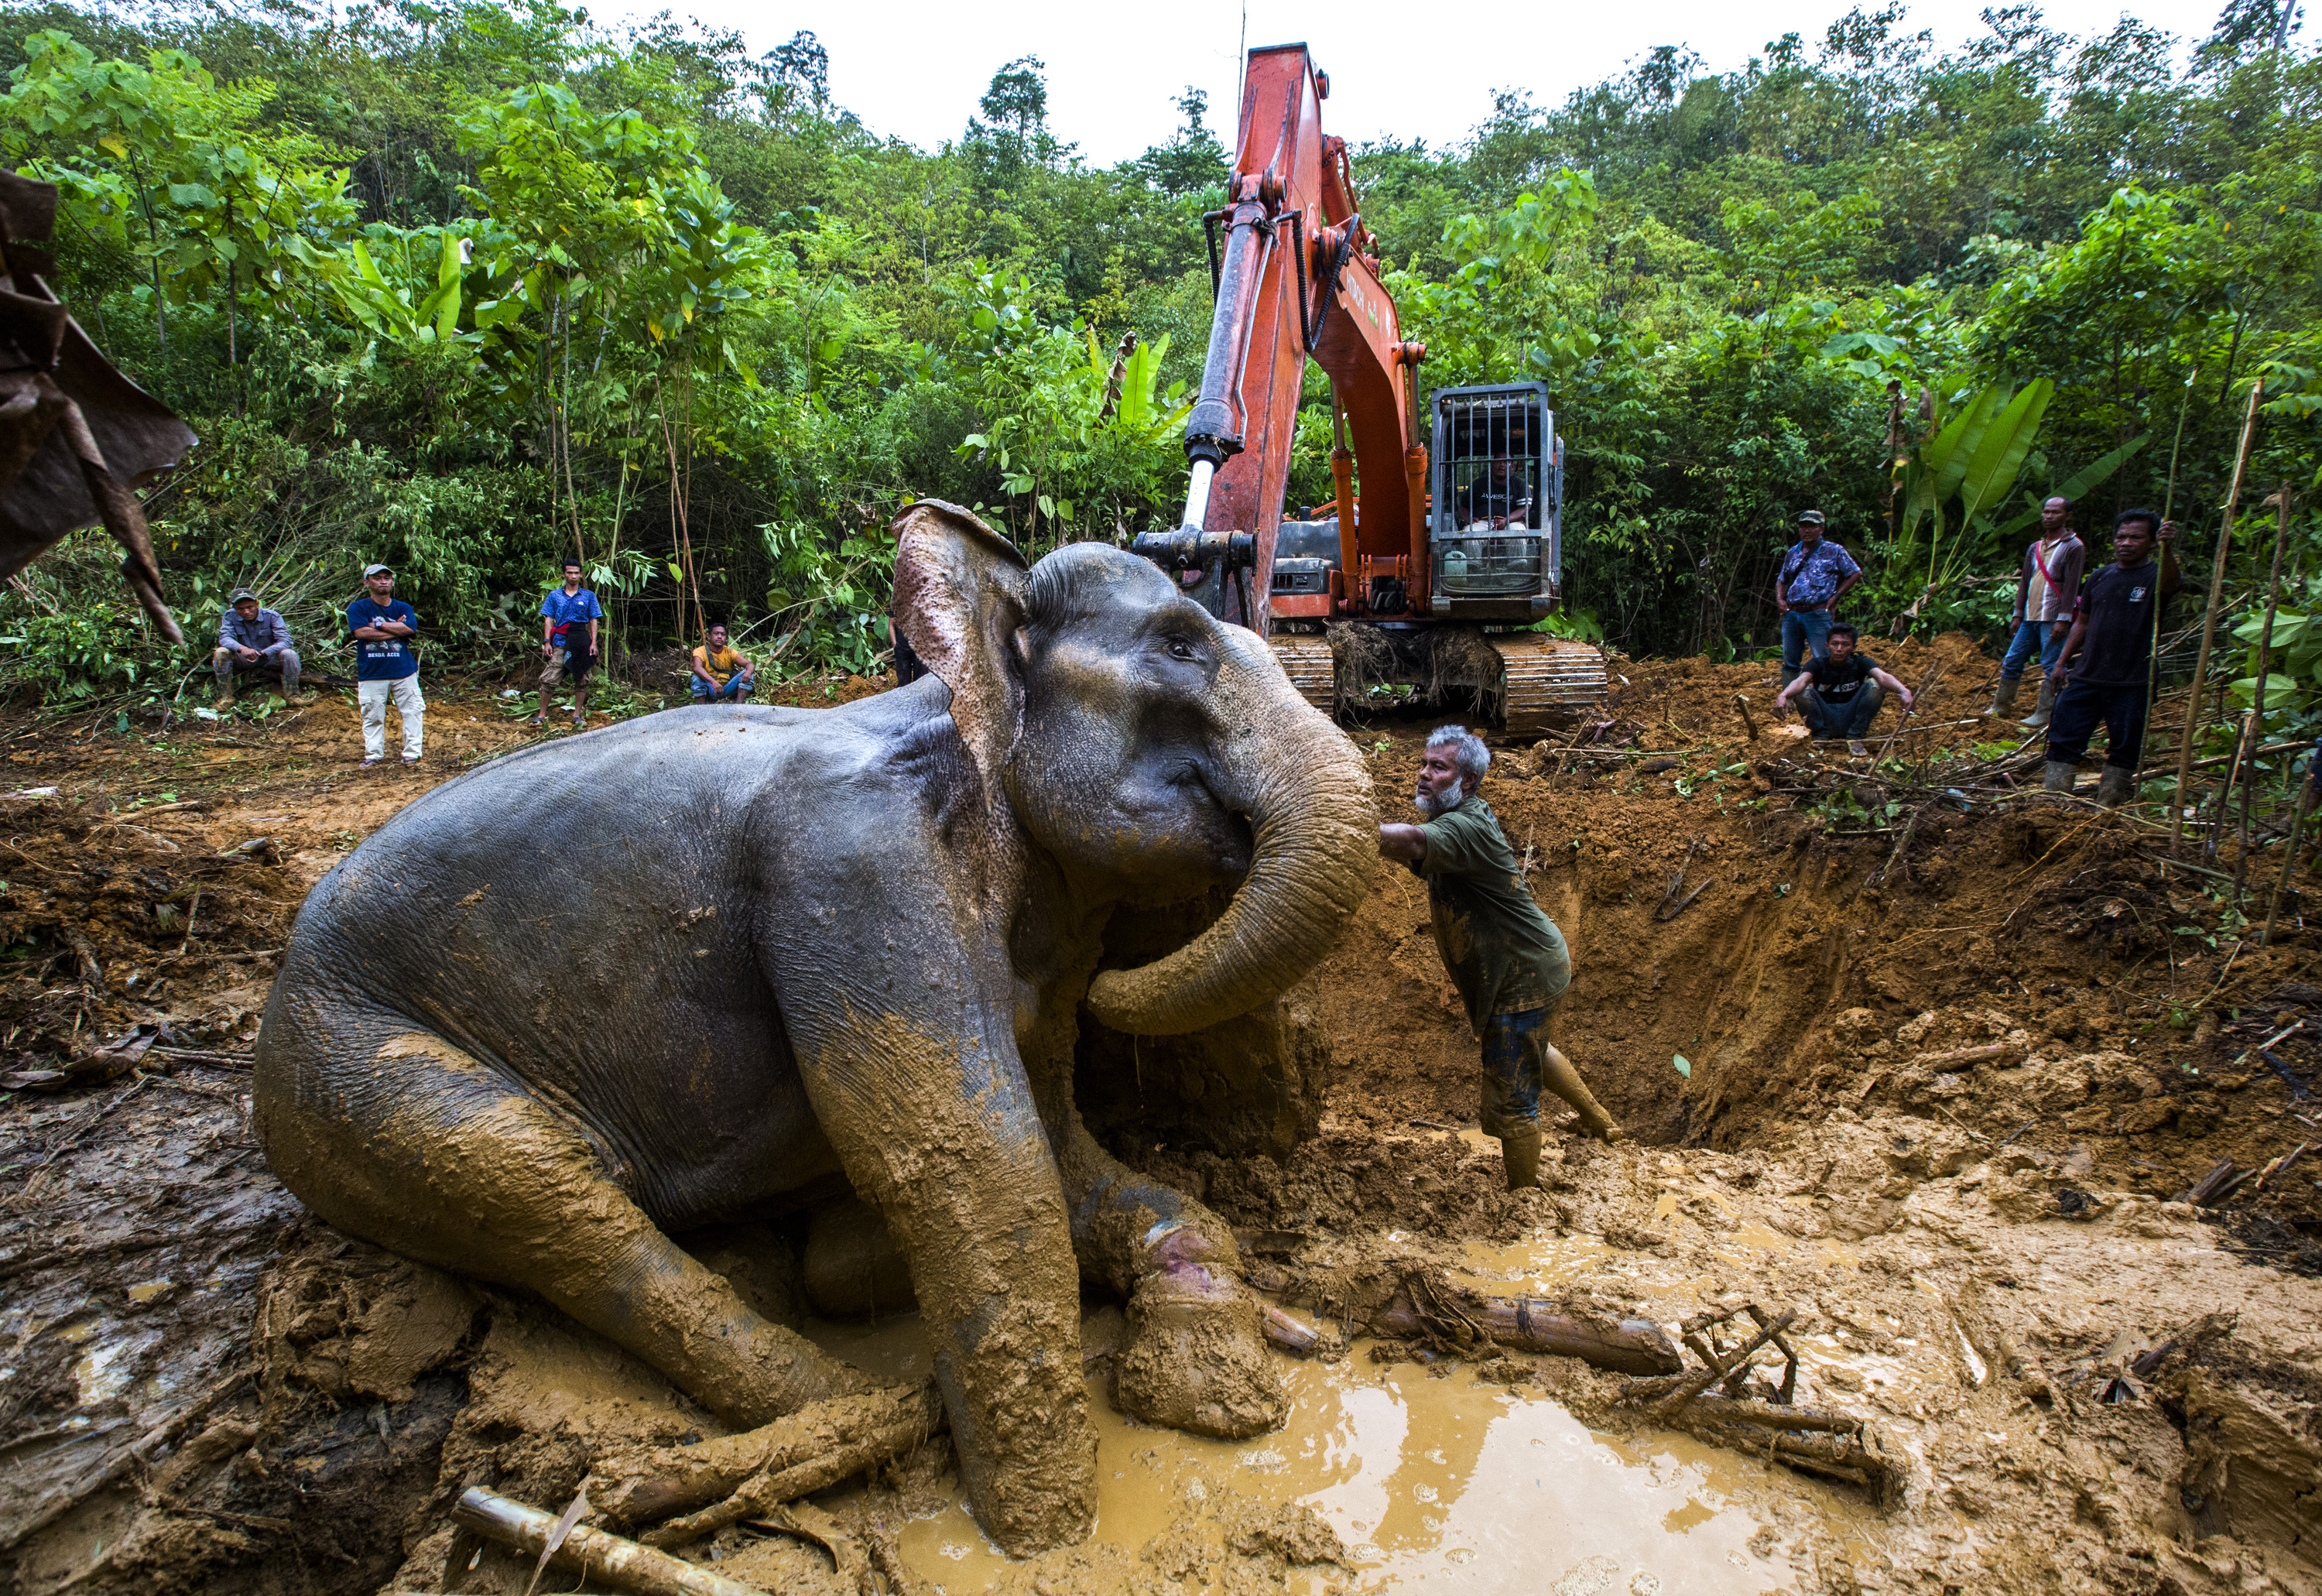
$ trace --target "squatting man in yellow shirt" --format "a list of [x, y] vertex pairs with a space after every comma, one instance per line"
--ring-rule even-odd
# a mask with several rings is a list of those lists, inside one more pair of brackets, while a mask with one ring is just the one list
[[1576, 1110], [1586, 1131], [1608, 1142], [1620, 1140], [1620, 1128], [1594, 1098], [1572, 1063], [1546, 1040], [1547, 1022], [1571, 981], [1569, 953], [1561, 934], [1532, 898], [1495, 813], [1476, 790], [1491, 757], [1482, 741], [1458, 725], [1445, 725], [1431, 734], [1422, 762], [1413, 802], [1427, 819], [1421, 825], [1390, 824], [1380, 826], [1379, 851], [1427, 881], [1435, 943], [1481, 1043], [1481, 1129], [1502, 1142], [1508, 1189], [1537, 1186], [1541, 1136], [1537, 1108], [1543, 1085]]

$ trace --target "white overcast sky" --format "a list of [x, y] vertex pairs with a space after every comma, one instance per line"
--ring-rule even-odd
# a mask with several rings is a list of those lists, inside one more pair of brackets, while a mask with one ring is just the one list
[[[995, 69], [1018, 56], [1037, 55], [1046, 63], [1052, 132], [1094, 162], [1109, 165], [1166, 140], [1177, 119], [1171, 102], [1188, 83], [1210, 91], [1212, 124], [1230, 143], [1243, 10], [1238, 0], [860, 0], [846, 5], [787, 4], [785, 0], [601, 0], [597, 20], [613, 24], [663, 9], [741, 32], [758, 53], [810, 29], [829, 52], [832, 96], [878, 132], [928, 148], [960, 133]], [[1489, 114], [1495, 89], [1521, 88], [1550, 105], [1664, 43], [1692, 45], [1716, 71], [1738, 68], [1783, 32], [1799, 32], [1811, 45], [1851, 5], [1844, 0], [1813, 0], [1776, 7], [1709, 0], [1597, 0], [1596, 4], [1477, 3], [1388, 5], [1347, 0], [1323, 5], [1249, 0], [1247, 42], [1257, 46], [1303, 41], [1332, 82], [1323, 125], [1355, 142], [1383, 137], [1455, 143]], [[1986, 0], [1919, 0], [1906, 24], [1951, 46], [1984, 32], [1978, 16]], [[2136, 0], [2132, 14], [2181, 38], [2207, 36], [2223, 0]], [[2108, 31], [2124, 13], [2121, 0], [2052, 0], [2043, 8], [2049, 25], [2075, 37]]]

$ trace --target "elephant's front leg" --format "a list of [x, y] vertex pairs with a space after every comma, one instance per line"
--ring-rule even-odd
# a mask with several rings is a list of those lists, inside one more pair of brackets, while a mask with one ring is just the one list
[[1010, 1554], [1028, 1555], [1084, 1538], [1094, 1524], [1096, 1455], [1080, 1354], [1078, 1269], [1056, 1168], [1011, 1043], [1005, 1035], [951, 1035], [917, 1020], [855, 1016], [799, 1050], [822, 1123], [858, 1191], [877, 1204], [907, 1258], [949, 1415], [963, 1481], [984, 1529]]
[[1123, 1409], [1144, 1420], [1200, 1434], [1239, 1439], [1274, 1428], [1286, 1417], [1289, 1406], [1264, 1336], [1260, 1305], [1241, 1280], [1239, 1249], [1224, 1220], [1201, 1205], [1128, 1169], [1096, 1144], [1074, 1111], [1060, 1157], [1065, 1191], [1073, 1209], [1073, 1240], [1083, 1271], [1127, 1298], [1130, 1338], [1117, 1364], [1115, 1395]]

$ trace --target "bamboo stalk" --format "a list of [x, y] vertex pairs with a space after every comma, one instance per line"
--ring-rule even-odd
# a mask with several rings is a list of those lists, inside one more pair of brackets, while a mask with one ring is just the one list
[[[2260, 648], [2252, 715], [2253, 725], [2253, 736], [2262, 741], [2268, 679], [2271, 665], [2271, 634], [2277, 612], [2282, 559], [2289, 526], [2290, 493], [2289, 482], [2283, 481], [2277, 497], [2279, 507], [2277, 536], [2273, 549], [2266, 608], [2261, 632]], [[2234, 873], [2237, 908], [2245, 884], [2255, 780], [2253, 775], [2243, 782], [2243, 798], [2239, 826], [2239, 852]]]
[[2302, 792], [2293, 806], [2292, 822], [2281, 869], [2270, 898], [2266, 921], [2260, 936], [2259, 944], [2262, 949], [2268, 946], [2277, 921], [2279, 908], [2294, 868], [2307, 807]]
[[2212, 579], [2189, 702], [2188, 716], [2180, 741], [2178, 773], [2172, 804], [2171, 853], [2181, 843], [2183, 809], [2189, 774], [2190, 752], [2199, 729], [2202, 690], [2213, 643], [2238, 499], [2254, 427], [2263, 382], [2252, 381], [2235, 462], [2213, 564]]
[[[2158, 699], [2162, 606], [2157, 599], [2153, 610], [2153, 627], [2149, 657], [2146, 712], [2140, 735], [2139, 772], [2145, 768], [2146, 751]], [[2199, 373], [2197, 365], [2189, 376], [2180, 402], [2180, 412], [2172, 444], [2162, 514], [2162, 524], [2169, 524], [2172, 519], [2174, 492], [2180, 453], [2190, 395]]]
[[2253, 713], [2245, 713], [2236, 734], [2233, 755], [2222, 775], [2210, 820], [2209, 836], [2203, 856], [2212, 863], [2217, 862], [2236, 780], [2243, 776], [2244, 767], [2249, 762], [2249, 752], [2255, 717]]

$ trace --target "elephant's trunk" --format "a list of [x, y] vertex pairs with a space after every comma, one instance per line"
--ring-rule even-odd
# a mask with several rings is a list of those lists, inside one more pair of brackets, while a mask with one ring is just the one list
[[1228, 724], [1218, 766], [1221, 798], [1252, 822], [1256, 844], [1247, 878], [1220, 918], [1177, 952], [1139, 969], [1101, 972], [1087, 999], [1094, 1017], [1114, 1030], [1152, 1035], [1191, 1033], [1248, 1012], [1291, 986], [1325, 954], [1369, 889], [1376, 865], [1377, 819], [1368, 772], [1358, 752], [1325, 716], [1299, 698], [1263, 640], [1228, 626], [1229, 651], [1218, 681], [1218, 710]]

